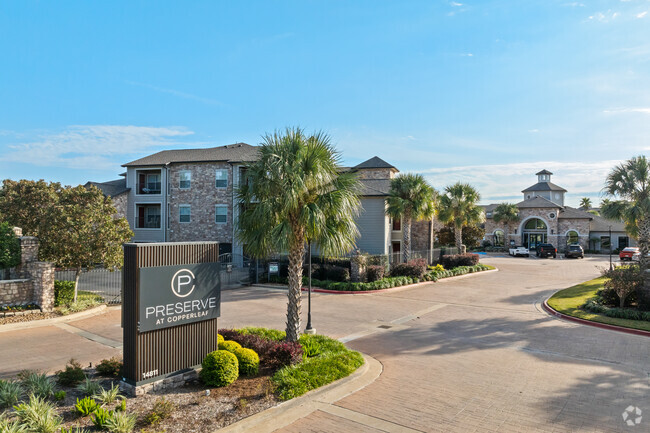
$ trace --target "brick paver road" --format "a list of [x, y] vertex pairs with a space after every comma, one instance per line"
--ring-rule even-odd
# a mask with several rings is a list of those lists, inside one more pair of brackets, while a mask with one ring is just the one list
[[[313, 294], [313, 320], [318, 332], [349, 341], [347, 345], [377, 358], [385, 368], [380, 377], [368, 387], [337, 402], [338, 409], [329, 413], [318, 411], [281, 430], [287, 432], [379, 431], [363, 420], [382, 419], [388, 431], [496, 431], [544, 432], [563, 431], [650, 431], [650, 339], [568, 323], [550, 317], [539, 309], [539, 302], [557, 290], [596, 277], [607, 261], [596, 258], [580, 260], [501, 258], [488, 258], [484, 262], [498, 266], [500, 271], [422, 285], [409, 289], [366, 295]], [[89, 351], [84, 361], [95, 361], [114, 354], [116, 349], [105, 344], [119, 339], [119, 310], [97, 318], [69, 324], [83, 332], [52, 327], [0, 333], [0, 376], [24, 368], [58, 369], [74, 353]], [[283, 328], [287, 297], [282, 291], [253, 288], [225, 292], [222, 301], [221, 327], [258, 326]], [[645, 412], [640, 425], [627, 428], [621, 413], [632, 404]]]

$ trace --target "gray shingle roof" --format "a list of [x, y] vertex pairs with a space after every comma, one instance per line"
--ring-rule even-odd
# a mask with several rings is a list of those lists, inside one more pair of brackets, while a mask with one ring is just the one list
[[558, 218], [561, 219], [587, 219], [591, 220], [595, 216], [585, 211], [567, 206], [565, 206], [563, 210], [559, 213]]
[[565, 192], [568, 191], [559, 186], [554, 184], [551, 182], [540, 182], [522, 191], [523, 193], [527, 192], [538, 191], [561, 191]]
[[397, 170], [394, 166], [386, 162], [380, 158], [376, 156], [357, 165], [352, 169], [361, 169], [384, 168], [391, 168]]
[[96, 186], [98, 188], [102, 191], [105, 196], [114, 197], [129, 191], [131, 189], [126, 187], [126, 178], [116, 180], [104, 182], [94, 182], [90, 181], [83, 185], [87, 188], [92, 185]]
[[561, 206], [545, 198], [538, 196], [533, 197], [533, 198], [525, 200], [521, 202], [517, 203], [517, 207], [522, 208], [552, 208], [561, 209]]
[[554, 174], [549, 171], [545, 169], [537, 173], [535, 174], [537, 175], [550, 175]]
[[258, 156], [258, 148], [245, 143], [236, 143], [234, 144], [210, 148], [196, 149], [189, 149], [167, 150], [156, 153], [122, 165], [123, 167], [144, 166], [158, 166], [170, 163], [191, 162], [212, 162], [216, 161], [237, 162], [251, 162], [256, 160]]
[[593, 218], [590, 224], [590, 231], [595, 232], [608, 232], [610, 225], [612, 232], [625, 232], [625, 227], [623, 223], [619, 221], [610, 220], [600, 216], [592, 215]]
[[389, 179], [361, 179], [360, 181], [362, 188], [360, 194], [362, 196], [388, 196], [389, 193], [391, 180]]

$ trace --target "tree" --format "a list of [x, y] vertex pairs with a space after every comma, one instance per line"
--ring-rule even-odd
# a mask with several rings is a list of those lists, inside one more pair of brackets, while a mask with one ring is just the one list
[[[477, 225], [468, 225], [462, 229], [462, 243], [469, 248], [474, 248], [479, 246], [481, 241], [485, 235], [485, 230]], [[442, 245], [455, 245], [455, 233], [453, 225], [446, 225], [437, 231], [438, 242]]]
[[613, 290], [619, 298], [619, 304], [620, 308], [624, 308], [627, 297], [632, 293], [639, 290], [644, 282], [638, 266], [632, 265], [627, 266], [618, 266], [612, 269], [605, 269], [601, 274], [608, 279], [604, 284], [604, 288]]
[[591, 199], [587, 197], [583, 197], [580, 202], [580, 204], [579, 208], [586, 211], [590, 209], [592, 207], [592, 203]]
[[19, 240], [15, 234], [11, 225], [5, 222], [0, 223], [0, 270], [5, 270], [5, 277], [10, 268], [17, 266], [21, 264], [21, 249]]
[[456, 247], [462, 252], [462, 232], [463, 226], [474, 224], [478, 224], [484, 220], [484, 215], [483, 211], [477, 204], [480, 199], [480, 194], [469, 184], [459, 182], [445, 188], [445, 192], [441, 195], [439, 200], [438, 215], [439, 220], [444, 223], [454, 225], [454, 230]]
[[514, 204], [504, 202], [500, 204], [494, 209], [493, 214], [493, 220], [498, 224], [503, 223], [504, 225], [505, 236], [504, 239], [504, 247], [508, 248], [509, 234], [512, 230], [511, 229], [511, 224], [515, 224], [520, 220], [519, 215], [519, 211], [518, 207]]
[[648, 252], [650, 248], [650, 166], [645, 156], [637, 156], [617, 166], [607, 176], [604, 191], [614, 199], [604, 201], [601, 212], [606, 218], [624, 221], [627, 232], [632, 236], [637, 237], [640, 251], [640, 271], [643, 276], [643, 283], [638, 292], [639, 307], [650, 311], [650, 278], [648, 274]]
[[274, 253], [288, 251], [289, 255], [286, 337], [287, 341], [297, 341], [300, 330], [300, 306], [303, 262], [306, 241], [314, 241], [323, 255], [336, 256], [352, 250], [359, 232], [354, 220], [359, 214], [359, 183], [354, 173], [341, 171], [340, 156], [331, 144], [330, 137], [320, 131], [307, 137], [301, 128], [287, 128], [283, 133], [265, 134], [259, 152], [259, 159], [248, 166], [249, 183], [238, 188], [236, 195], [242, 206], [239, 221], [238, 237], [254, 257], [267, 257]]
[[422, 176], [418, 174], [404, 174], [398, 176], [391, 180], [389, 195], [386, 201], [387, 205], [385, 213], [393, 218], [401, 218], [403, 240], [402, 245], [404, 263], [408, 261], [410, 257], [411, 243], [411, 230], [412, 222], [425, 219], [429, 219], [433, 217], [435, 213], [435, 202], [437, 194], [434, 188], [430, 186]]

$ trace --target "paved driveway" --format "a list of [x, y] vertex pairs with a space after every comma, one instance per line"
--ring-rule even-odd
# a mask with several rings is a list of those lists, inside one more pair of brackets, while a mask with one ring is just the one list
[[[285, 432], [376, 431], [371, 420], [381, 419], [389, 431], [522, 431], [650, 431], [650, 342], [647, 338], [587, 327], [551, 318], [539, 309], [539, 302], [555, 291], [597, 276], [598, 268], [606, 265], [606, 260], [595, 258], [572, 260], [501, 257], [485, 259], [485, 263], [496, 265], [500, 271], [422, 285], [413, 288], [369, 295], [313, 294], [313, 323], [318, 332], [348, 341], [348, 345], [378, 359], [384, 367], [382, 375], [370, 386], [338, 402], [336, 414], [317, 412], [285, 428]], [[96, 320], [90, 319], [70, 325], [84, 331], [83, 335], [59, 328], [0, 333], [0, 348], [12, 347], [11, 355], [0, 351], [0, 374], [29, 366], [52, 369], [60, 368], [70, 356], [70, 350], [81, 351], [88, 346], [96, 360], [117, 350], [104, 344], [120, 338], [116, 329], [120, 311], [114, 311]], [[254, 288], [224, 292], [220, 327], [235, 327], [251, 325], [283, 328], [287, 296], [283, 291]], [[631, 404], [646, 411], [640, 425], [628, 428], [623, 422], [622, 411]], [[45, 344], [48, 359], [30, 360]], [[56, 348], [46, 339], [58, 336]], [[60, 332], [67, 334], [67, 340], [60, 338]], [[98, 335], [97, 342], [87, 339]]]

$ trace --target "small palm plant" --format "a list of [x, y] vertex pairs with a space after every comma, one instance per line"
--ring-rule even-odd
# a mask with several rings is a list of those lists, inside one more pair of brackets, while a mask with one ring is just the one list
[[267, 257], [274, 253], [289, 252], [288, 298], [286, 336], [287, 341], [297, 341], [300, 330], [300, 304], [305, 246], [308, 241], [314, 241], [323, 255], [335, 256], [350, 252], [359, 233], [354, 218], [359, 215], [358, 181], [353, 173], [341, 171], [339, 152], [334, 149], [328, 136], [320, 131], [308, 137], [301, 128], [293, 128], [282, 133], [266, 134], [259, 150], [259, 159], [248, 167], [247, 174], [249, 181], [237, 190], [237, 198], [241, 203], [238, 237], [253, 257]]
[[440, 221], [447, 224], [451, 223], [454, 227], [455, 242], [459, 252], [462, 250], [462, 232], [463, 226], [474, 224], [478, 224], [484, 221], [484, 214], [482, 209], [477, 205], [480, 199], [480, 195], [476, 189], [468, 184], [459, 182], [445, 188], [444, 194], [442, 194], [439, 200], [438, 217]]
[[402, 249], [404, 263], [410, 259], [411, 245], [411, 228], [412, 222], [424, 219], [431, 218], [435, 215], [435, 202], [437, 194], [436, 190], [428, 184], [426, 180], [419, 174], [406, 174], [398, 176], [391, 180], [389, 195], [387, 199], [386, 213], [393, 218], [401, 218], [402, 226]]

